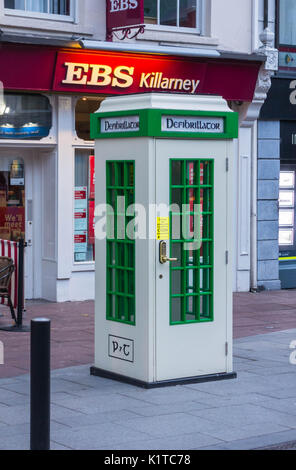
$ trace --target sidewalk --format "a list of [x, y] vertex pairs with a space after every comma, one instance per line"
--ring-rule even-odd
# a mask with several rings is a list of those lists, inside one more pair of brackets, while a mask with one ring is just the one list
[[[57, 370], [52, 373], [52, 449], [156, 450], [227, 449], [255, 449], [296, 440], [296, 366], [289, 364], [290, 342], [296, 339], [296, 329], [244, 338], [235, 340], [235, 369], [238, 373], [237, 380], [145, 390], [124, 384], [90, 376], [88, 366], [71, 367], [63, 370]], [[29, 449], [29, 376], [25, 376], [0, 380], [0, 449]]]
[[[289, 363], [290, 343], [296, 339], [296, 291], [282, 291], [274, 293], [248, 294], [236, 294], [234, 302], [234, 365], [239, 377], [235, 380], [146, 390], [89, 375], [89, 367], [93, 362], [93, 302], [70, 304], [31, 303], [28, 307], [28, 317], [49, 316], [52, 320], [53, 354], [52, 391], [52, 449], [169, 450], [212, 449], [259, 449], [296, 441], [296, 366]], [[29, 335], [0, 332], [0, 338], [5, 344], [7, 366], [0, 366], [0, 373], [9, 377], [0, 379], [0, 449], [29, 449], [29, 375], [24, 375], [28, 369], [27, 356]]]
[[[92, 363], [94, 356], [94, 302], [78, 302], [58, 304], [40, 301], [27, 302], [26, 324], [30, 323], [31, 318], [42, 317], [49, 317], [52, 322], [52, 331], [51, 360], [52, 368], [56, 369]], [[234, 294], [234, 338], [238, 338], [296, 328], [296, 290], [284, 290], [273, 292], [263, 292], [259, 294], [244, 293]], [[0, 331], [0, 341], [4, 342], [5, 352], [5, 365], [0, 367], [0, 378], [20, 376], [29, 372], [29, 348], [30, 334], [8, 333]], [[1, 309], [5, 314], [5, 318], [0, 318], [0, 325], [8, 325], [11, 321], [8, 309]]]

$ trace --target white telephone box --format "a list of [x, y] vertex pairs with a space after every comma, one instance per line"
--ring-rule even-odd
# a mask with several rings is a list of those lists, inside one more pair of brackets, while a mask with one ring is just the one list
[[145, 94], [105, 99], [98, 113], [92, 115], [92, 135], [96, 140], [96, 290], [95, 313], [95, 365], [91, 369], [92, 374], [126, 381], [147, 387], [186, 382], [194, 382], [236, 377], [232, 367], [232, 236], [232, 174], [233, 140], [238, 135], [238, 116], [228, 108], [223, 98], [210, 96], [186, 96], [175, 94]]

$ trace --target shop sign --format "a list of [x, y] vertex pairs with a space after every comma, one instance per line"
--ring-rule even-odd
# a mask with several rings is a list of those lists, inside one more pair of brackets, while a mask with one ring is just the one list
[[106, 4], [107, 8], [106, 14], [107, 24], [107, 31], [110, 32], [115, 29], [131, 26], [139, 25], [143, 24], [144, 20], [144, 0], [107, 0]]
[[225, 99], [231, 100], [252, 101], [260, 64], [256, 63], [242, 64], [236, 63], [221, 63], [217, 61], [205, 61], [166, 56], [109, 53], [103, 52], [97, 53], [86, 51], [84, 53], [60, 51], [58, 53], [52, 90], [56, 92], [123, 94], [128, 94], [150, 92], [160, 92], [185, 93], [190, 95], [205, 94], [221, 96]]
[[109, 334], [108, 345], [108, 349], [109, 349], [108, 353], [109, 357], [133, 363], [134, 361], [134, 340], [110, 335]]
[[224, 133], [224, 119], [222, 118], [195, 117], [185, 116], [162, 116], [162, 131], [167, 132], [184, 132], [215, 133]]
[[[71, 93], [103, 93], [107, 95], [129, 94], [156, 91], [173, 93], [180, 92], [192, 95], [201, 94], [218, 95], [228, 100], [252, 101], [261, 62], [246, 62], [242, 60], [227, 60], [178, 57], [174, 56], [82, 50], [62, 50], [53, 47], [49, 48], [44, 47], [7, 44], [0, 48], [0, 63], [16, 65], [2, 68], [0, 78], [5, 90]], [[29, 137], [30, 135], [40, 136], [44, 130], [36, 128], [34, 123], [34, 128], [18, 130], [0, 129], [3, 135], [11, 133]], [[21, 74], [16, 71], [21, 70]]]

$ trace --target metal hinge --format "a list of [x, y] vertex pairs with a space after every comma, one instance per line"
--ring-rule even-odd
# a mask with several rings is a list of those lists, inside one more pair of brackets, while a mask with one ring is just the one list
[[229, 170], [229, 158], [226, 158], [226, 172], [230, 171]]
[[229, 260], [229, 251], [226, 251], [225, 256], [226, 263], [228, 266]]
[[225, 355], [228, 356], [229, 348], [228, 342], [226, 342], [225, 345]]

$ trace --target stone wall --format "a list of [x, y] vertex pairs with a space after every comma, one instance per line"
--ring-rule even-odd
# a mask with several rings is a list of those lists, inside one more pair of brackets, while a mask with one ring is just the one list
[[258, 233], [257, 237], [258, 243], [258, 286], [263, 287], [268, 290], [276, 290], [281, 288], [279, 277], [278, 217], [279, 180], [280, 166], [280, 121], [258, 121], [258, 208]]

